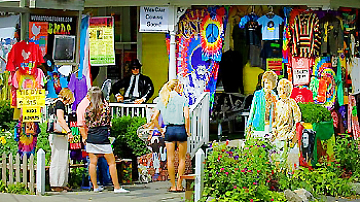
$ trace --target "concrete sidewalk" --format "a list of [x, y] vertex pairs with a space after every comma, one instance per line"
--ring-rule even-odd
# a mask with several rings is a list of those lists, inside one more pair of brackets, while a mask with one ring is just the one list
[[115, 194], [111, 191], [106, 190], [101, 193], [95, 193], [91, 191], [72, 192], [62, 193], [47, 192], [45, 196], [26, 195], [6, 194], [0, 194], [0, 202], [63, 202], [105, 202], [147, 202], [184, 202], [185, 193], [171, 193], [167, 191], [170, 186], [170, 182], [154, 182], [147, 184], [125, 185], [123, 187], [132, 192], [124, 194]]

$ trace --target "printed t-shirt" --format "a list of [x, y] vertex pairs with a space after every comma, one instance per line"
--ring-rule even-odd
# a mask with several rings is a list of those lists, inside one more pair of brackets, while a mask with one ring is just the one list
[[10, 71], [14, 71], [18, 69], [19, 68], [23, 73], [34, 74], [35, 70], [37, 66], [44, 62], [39, 46], [32, 42], [30, 42], [20, 41], [13, 46], [9, 54], [8, 55], [8, 62], [6, 68], [6, 70]]
[[86, 94], [88, 90], [87, 86], [86, 77], [84, 76], [81, 77], [83, 78], [77, 79], [75, 74], [72, 74], [69, 81], [68, 88], [73, 92], [75, 99], [75, 100], [72, 106], [72, 110], [75, 111], [76, 111], [77, 106], [86, 95]]
[[303, 88], [293, 88], [292, 93], [290, 97], [291, 98], [292, 98], [297, 102], [314, 102], [313, 99], [313, 93], [309, 89]]
[[279, 33], [280, 27], [280, 26], [283, 22], [283, 20], [280, 16], [276, 15], [270, 18], [266, 15], [264, 15], [257, 20], [260, 26], [261, 24], [262, 28], [262, 39], [265, 40], [278, 40], [280, 37]]
[[162, 101], [158, 102], [156, 106], [156, 110], [157, 108], [161, 113], [162, 114], [165, 125], [173, 124], [176, 125], [181, 125], [185, 123], [184, 120], [183, 110], [185, 106], [188, 106], [188, 102], [185, 96], [180, 96], [177, 92], [173, 91], [170, 94], [169, 102], [168, 102], [167, 106], [164, 105]]

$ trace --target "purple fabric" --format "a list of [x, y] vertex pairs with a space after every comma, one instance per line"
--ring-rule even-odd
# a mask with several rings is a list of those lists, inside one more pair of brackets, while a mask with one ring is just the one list
[[75, 111], [76, 111], [77, 106], [86, 95], [87, 91], [88, 91], [86, 77], [84, 76], [83, 75], [81, 79], [76, 78], [76, 74], [72, 74], [69, 81], [68, 88], [73, 92], [75, 99], [75, 100], [72, 106], [72, 110]]

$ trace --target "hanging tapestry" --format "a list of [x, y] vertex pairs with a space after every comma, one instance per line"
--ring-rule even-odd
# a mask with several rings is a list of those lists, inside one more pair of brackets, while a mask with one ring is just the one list
[[217, 63], [221, 60], [222, 52], [222, 46], [224, 35], [226, 20], [226, 16], [227, 10], [223, 7], [212, 7], [205, 9], [197, 9], [187, 10], [186, 12], [181, 18], [179, 22], [179, 33], [176, 40], [177, 44], [177, 72], [179, 80], [184, 84], [184, 93], [189, 99], [189, 104], [191, 105], [195, 103], [197, 98], [200, 97], [203, 92], [210, 92], [210, 103], [213, 103], [216, 86], [219, 64]]

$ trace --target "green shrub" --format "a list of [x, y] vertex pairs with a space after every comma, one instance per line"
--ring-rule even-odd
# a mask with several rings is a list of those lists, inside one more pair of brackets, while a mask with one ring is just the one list
[[112, 119], [111, 136], [117, 138], [113, 144], [114, 150], [114, 154], [118, 156], [118, 157], [127, 158], [134, 155], [135, 157], [141, 156], [150, 152], [147, 148], [145, 142], [140, 139], [137, 135], [137, 129], [142, 125], [146, 123], [146, 119], [141, 117], [136, 117], [125, 116], [121, 117], [115, 117]]
[[355, 181], [360, 182], [360, 150], [359, 148], [360, 142], [359, 140], [355, 140], [351, 137], [344, 137], [342, 138], [338, 138], [334, 147], [335, 158], [338, 163], [337, 168], [341, 169], [345, 172], [347, 172], [352, 175], [352, 179]]
[[310, 103], [298, 103], [298, 104], [300, 108], [302, 117], [302, 121], [306, 123], [314, 123], [327, 121], [331, 121], [332, 119], [330, 111], [328, 110], [323, 106], [318, 104]]
[[271, 173], [275, 171], [275, 167], [269, 160], [269, 151], [273, 147], [263, 140], [248, 138], [245, 144], [245, 147], [241, 149], [237, 148], [230, 148], [223, 144], [214, 143], [212, 146], [212, 150], [206, 160], [204, 196], [203, 200], [205, 201], [208, 196], [213, 197], [217, 200], [222, 201], [275, 201], [285, 201], [285, 196], [281, 193], [277, 193], [270, 191], [269, 185]]
[[6, 100], [0, 100], [0, 125], [1, 129], [8, 130], [13, 130], [14, 127], [16, 123], [16, 121], [13, 121], [13, 117], [14, 109], [10, 107], [10, 101]]
[[[49, 133], [46, 132], [47, 123], [45, 122], [43, 123], [39, 123], [39, 125], [41, 132], [38, 134], [37, 139], [36, 152], [41, 148], [44, 150], [45, 154], [45, 165], [48, 166], [50, 165], [51, 150], [49, 141], [48, 136], [49, 138]], [[35, 161], [37, 156], [38, 155], [35, 155]]]
[[17, 183], [9, 185], [6, 187], [4, 183], [0, 180], [0, 193], [5, 193], [20, 194], [25, 195], [30, 193], [29, 191], [23, 183]]

